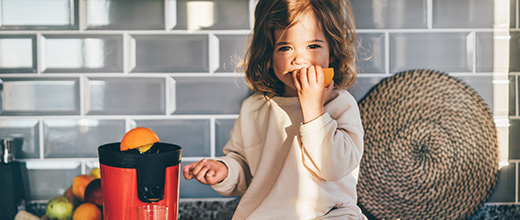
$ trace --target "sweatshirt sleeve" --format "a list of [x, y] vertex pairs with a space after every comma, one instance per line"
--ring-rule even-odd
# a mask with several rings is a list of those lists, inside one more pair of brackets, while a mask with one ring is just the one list
[[326, 113], [311, 122], [301, 125], [300, 130], [302, 145], [303, 162], [306, 168], [310, 173], [328, 181], [334, 181], [344, 177], [350, 173], [359, 166], [363, 151], [363, 129], [356, 100], [346, 91], [325, 105]]
[[244, 194], [250, 181], [250, 178], [245, 171], [247, 170], [247, 164], [242, 160], [240, 155], [234, 153], [230, 153], [224, 157], [218, 158], [217, 159], [225, 164], [228, 168], [228, 176], [221, 182], [212, 186], [212, 188], [224, 196], [229, 196], [240, 195], [240, 196]]

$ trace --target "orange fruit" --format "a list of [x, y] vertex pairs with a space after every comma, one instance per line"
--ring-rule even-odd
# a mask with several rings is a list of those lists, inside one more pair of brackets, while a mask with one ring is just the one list
[[72, 192], [75, 197], [82, 202], [83, 200], [84, 202], [84, 193], [86, 188], [91, 181], [95, 179], [94, 177], [87, 175], [79, 175], [75, 177], [74, 178], [72, 182]]
[[86, 202], [87, 203], [83, 203], [76, 208], [73, 214], [73, 220], [102, 220], [102, 213], [99, 207], [96, 205], [92, 203]]
[[332, 80], [334, 76], [334, 69], [332, 68], [323, 68], [323, 72], [325, 77], [325, 86], [328, 86]]
[[125, 134], [121, 142], [120, 147], [120, 151], [124, 151], [137, 148], [142, 154], [152, 147], [154, 143], [159, 142], [158, 136], [150, 129], [143, 127], [137, 127], [132, 129]]

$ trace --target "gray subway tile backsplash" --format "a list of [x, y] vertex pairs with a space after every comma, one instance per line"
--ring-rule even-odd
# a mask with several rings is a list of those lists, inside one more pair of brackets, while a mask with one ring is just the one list
[[402, 28], [406, 29], [427, 28], [427, 14], [428, 10], [427, 5], [427, 0], [395, 0], [391, 1], [385, 0], [350, 0], [352, 6], [357, 28], [362, 29], [371, 29]]
[[483, 0], [457, 1], [447, 0], [432, 0], [433, 10], [432, 8], [433, 26], [435, 28], [489, 28], [493, 26], [494, 16], [492, 9], [495, 1]]
[[2, 94], [0, 98], [1, 107], [0, 112], [0, 116], [47, 115], [70, 115], [79, 114], [80, 109], [79, 78], [51, 77], [26, 77], [22, 78], [10, 77], [0, 77], [1, 83], [0, 89]]
[[475, 51], [476, 55], [476, 72], [492, 72], [494, 65], [493, 61], [494, 43], [493, 32], [476, 32], [476, 45]]
[[191, 31], [200, 30], [232, 30], [239, 29], [246, 30], [250, 28], [250, 24], [249, 1], [245, 0], [219, 0], [209, 1], [187, 0], [176, 0], [175, 10], [170, 10], [171, 14], [169, 16], [175, 17], [176, 22], [173, 29], [178, 30], [187, 30]]
[[37, 64], [36, 53], [36, 35], [0, 35], [0, 73], [34, 73], [37, 71], [36, 62]]
[[357, 68], [359, 73], [385, 73], [386, 71], [385, 65], [386, 61], [385, 46], [386, 48], [385, 37], [385, 33], [357, 33], [357, 44], [358, 44], [356, 53], [358, 58], [358, 64]]
[[41, 40], [42, 47], [40, 52], [42, 65], [42, 71], [46, 73], [73, 73], [78, 72], [82, 73], [93, 72], [123, 72], [123, 35], [89, 35], [73, 35], [65, 34], [61, 35], [55, 34], [44, 34]]
[[518, 112], [517, 114], [518, 103], [519, 104], [516, 100], [518, 100], [517, 93], [518, 88], [517, 87], [517, 79], [518, 77], [514, 75], [512, 75], [508, 77], [509, 79], [509, 116], [517, 116]]
[[46, 1], [24, 0], [1, 0], [2, 14], [0, 22], [0, 30], [32, 30], [36, 29], [45, 30], [59, 30], [78, 29], [78, 2], [81, 0], [58, 0]]
[[87, 115], [162, 115], [166, 114], [167, 108], [166, 100], [167, 92], [167, 78], [163, 77], [151, 77], [147, 78], [143, 77], [90, 77], [85, 80], [85, 111]]
[[509, 70], [513, 72], [520, 72], [520, 31], [517, 31], [513, 32], [513, 30], [510, 34], [510, 39], [509, 44], [510, 42], [510, 55]]
[[14, 139], [14, 145], [13, 152], [15, 159], [19, 159], [40, 158], [40, 123], [38, 119], [24, 118], [13, 118], [11, 119], [7, 118], [5, 119], [0, 119], [0, 139], [6, 138], [10, 137]]
[[85, 6], [85, 28], [89, 30], [164, 30], [166, 26], [165, 21], [165, 3], [161, 0], [149, 0], [145, 1], [139, 0], [127, 0], [123, 1], [117, 0], [88, 0], [82, 2]]
[[76, 119], [45, 119], [43, 122], [44, 146], [44, 158], [94, 158], [98, 156], [97, 147], [103, 144], [120, 141], [125, 132], [125, 120], [114, 120], [90, 118], [80, 118]]
[[236, 120], [236, 118], [231, 118], [233, 119], [217, 119], [215, 122], [215, 156], [224, 156], [223, 149], [225, 145], [228, 141], [230, 137], [230, 132]]
[[79, 161], [61, 160], [47, 160], [45, 161], [29, 161], [25, 162], [26, 170], [24, 182], [26, 186], [26, 195], [28, 200], [44, 200], [48, 201], [58, 195], [62, 194], [71, 186], [72, 180], [75, 176], [81, 174], [81, 164]]
[[227, 73], [238, 72], [243, 72], [243, 70], [238, 67], [243, 58], [243, 54], [244, 54], [247, 42], [248, 36], [243, 34], [237, 34], [233, 35], [215, 35], [218, 39], [219, 49], [219, 66], [216, 72], [223, 72]]
[[509, 11], [510, 17], [510, 28], [520, 28], [518, 25], [519, 22], [518, 17], [519, 16], [517, 12], [518, 8], [518, 1], [516, 0], [510, 0], [510, 13]]
[[371, 76], [362, 75], [358, 76], [355, 83], [348, 89], [347, 89], [358, 102], [362, 100], [368, 93], [371, 89], [374, 86], [378, 83], [383, 79], [387, 77], [388, 76], [380, 76], [382, 75], [376, 76]]
[[509, 150], [509, 158], [512, 159], [516, 159], [516, 160], [520, 159], [520, 135], [515, 135], [520, 133], [520, 120], [518, 119], [511, 119], [510, 122], [509, 133], [512, 134], [516, 134], [514, 135], [510, 135], [509, 138], [510, 147]]
[[517, 175], [516, 177], [517, 168], [515, 162], [507, 166], [500, 169], [500, 173], [499, 178], [496, 184], [496, 189], [490, 196], [486, 202], [512, 202], [510, 203], [516, 202], [515, 199], [516, 196], [515, 193], [510, 193], [515, 191], [515, 186]]
[[136, 126], [150, 128], [157, 134], [161, 142], [176, 144], [182, 148], [182, 157], [211, 157], [211, 121], [208, 119], [163, 119], [159, 120], [135, 119]]
[[[181, 145], [183, 152], [183, 166], [204, 157], [223, 156], [222, 149], [229, 139], [229, 133], [238, 115], [242, 101], [251, 94], [242, 75], [243, 69], [236, 67], [242, 60], [250, 35], [254, 5], [258, 0], [220, 0], [210, 1], [188, 0], [51, 0], [0, 0], [0, 139], [13, 136], [19, 146], [14, 156], [27, 166], [29, 202], [49, 199], [66, 191], [75, 175], [87, 173], [97, 166], [97, 146], [107, 143], [119, 142], [127, 130], [136, 126], [148, 127], [158, 134], [161, 141]], [[441, 70], [460, 79], [477, 91], [492, 110], [496, 96], [493, 92], [493, 74], [496, 49], [493, 25], [494, 9], [493, 1], [479, 0], [351, 0], [352, 9], [356, 18], [358, 47], [358, 77], [354, 85], [348, 89], [358, 102], [381, 80], [398, 72], [416, 68]], [[517, 73], [509, 76], [510, 124], [510, 165], [502, 169], [497, 191], [490, 198], [489, 202], [518, 203], [513, 196], [518, 193], [513, 177], [520, 155], [519, 134]], [[520, 32], [518, 28], [518, 0], [510, 0], [510, 71], [520, 72]], [[181, 177], [180, 198], [201, 198], [222, 197], [208, 186]]]
[[[210, 62], [209, 58], [210, 48], [210, 36], [207, 34], [194, 34], [190, 35], [186, 34], [164, 35], [149, 35], [137, 34], [130, 36], [133, 48], [135, 44], [135, 53], [131, 54], [133, 57], [131, 63], [131, 72], [170, 72], [174, 73], [193, 72], [206, 72], [210, 71]], [[212, 39], [215, 41], [213, 35]]]
[[488, 106], [490, 109], [492, 113], [493, 111], [494, 94], [493, 91], [493, 76], [489, 75], [474, 75], [470, 76], [464, 75], [460, 75], [462, 76], [457, 76], [455, 77], [464, 82], [476, 92], [483, 100]]
[[449, 72], [472, 72], [473, 68], [474, 38], [474, 34], [469, 32], [446, 32], [442, 33], [436, 32], [434, 33], [391, 33], [389, 41], [390, 47], [390, 72], [396, 72], [408, 69], [422, 68], [433, 69]]
[[[241, 103], [249, 94], [249, 91], [242, 77], [174, 77], [176, 82], [176, 108], [173, 114], [238, 114], [240, 109]], [[224, 99], [221, 97], [227, 97]]]

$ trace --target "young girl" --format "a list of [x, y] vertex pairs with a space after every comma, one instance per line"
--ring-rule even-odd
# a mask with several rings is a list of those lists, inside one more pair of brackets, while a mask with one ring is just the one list
[[[357, 206], [356, 183], [357, 176], [353, 172], [359, 165], [363, 150], [363, 130], [356, 101], [345, 89], [355, 81], [355, 65], [354, 24], [348, 0], [259, 0], [255, 12], [255, 23], [250, 47], [246, 55], [244, 67], [247, 81], [255, 94], [244, 101], [240, 114], [231, 132], [231, 138], [224, 148], [225, 157], [215, 159], [206, 159], [184, 166], [184, 175], [186, 179], [196, 178], [201, 183], [210, 185], [223, 196], [240, 195], [241, 199], [232, 219], [365, 219]], [[323, 69], [332, 66], [335, 71], [334, 81], [325, 87]]]

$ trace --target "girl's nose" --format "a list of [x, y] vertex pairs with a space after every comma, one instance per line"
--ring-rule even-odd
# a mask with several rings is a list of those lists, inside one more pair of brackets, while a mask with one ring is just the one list
[[294, 58], [293, 56], [292, 64], [295, 65], [304, 65], [308, 64], [308, 60], [306, 56], [303, 54], [299, 53], [295, 53]]

